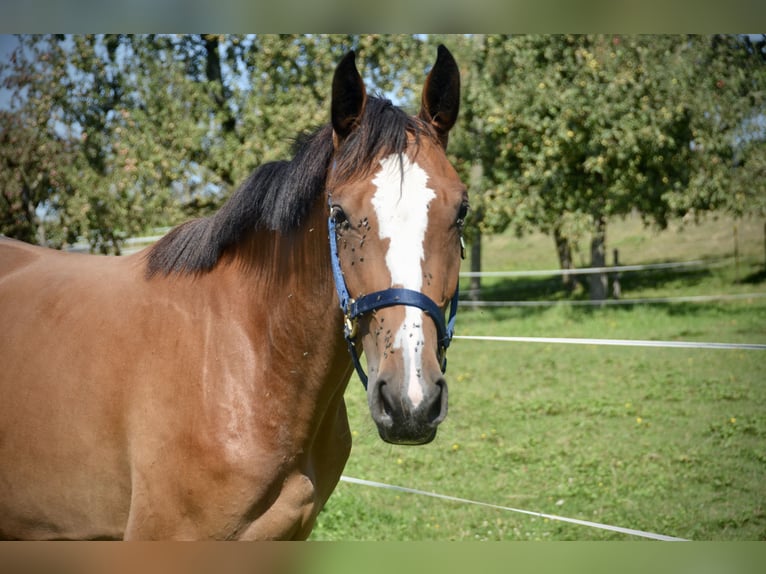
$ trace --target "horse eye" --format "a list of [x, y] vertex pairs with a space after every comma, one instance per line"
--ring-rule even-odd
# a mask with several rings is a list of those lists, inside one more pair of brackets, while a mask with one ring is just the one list
[[347, 217], [345, 213], [341, 207], [337, 205], [333, 205], [331, 208], [331, 212], [330, 215], [333, 220], [336, 224], [341, 224], [347, 221]]
[[460, 227], [462, 227], [464, 223], [467, 216], [469, 207], [468, 203], [464, 202], [460, 206], [456, 221], [456, 224]]

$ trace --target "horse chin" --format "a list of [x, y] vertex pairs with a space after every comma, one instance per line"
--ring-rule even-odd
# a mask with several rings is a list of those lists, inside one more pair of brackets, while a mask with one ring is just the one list
[[401, 435], [389, 428], [383, 428], [379, 426], [378, 429], [379, 435], [382, 440], [390, 444], [401, 446], [419, 446], [428, 444], [434, 440], [437, 434], [437, 429], [433, 429], [430, 433], [421, 436], [417, 436], [405, 434], [401, 434]]

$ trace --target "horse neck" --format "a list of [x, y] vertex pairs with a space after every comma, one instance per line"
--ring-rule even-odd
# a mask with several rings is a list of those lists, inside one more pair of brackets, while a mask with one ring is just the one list
[[270, 371], [284, 374], [267, 382], [313, 398], [317, 407], [343, 392], [351, 372], [351, 365], [343, 335], [343, 318], [338, 306], [331, 266], [328, 239], [326, 198], [322, 195], [316, 202], [307, 219], [299, 229], [286, 233], [256, 231], [234, 251], [233, 259], [227, 267], [236, 271], [239, 280], [249, 294], [248, 303], [253, 336], [270, 359], [280, 363], [270, 365]]

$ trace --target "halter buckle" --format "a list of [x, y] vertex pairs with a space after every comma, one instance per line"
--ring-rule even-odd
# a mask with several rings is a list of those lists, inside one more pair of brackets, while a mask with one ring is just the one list
[[345, 329], [346, 337], [353, 340], [356, 336], [358, 328], [358, 321], [356, 318], [352, 318], [345, 314]]
[[349, 299], [347, 307], [344, 313], [344, 321], [345, 335], [348, 340], [352, 340], [356, 337], [358, 330], [358, 317], [353, 314], [352, 310], [354, 302], [354, 299]]

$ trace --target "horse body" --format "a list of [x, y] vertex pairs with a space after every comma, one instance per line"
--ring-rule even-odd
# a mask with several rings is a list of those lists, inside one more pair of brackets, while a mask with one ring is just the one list
[[[246, 248], [226, 259], [217, 275], [143, 281], [144, 268], [142, 255], [116, 259], [52, 253], [11, 241], [0, 242], [0, 261], [16, 269], [0, 281], [0, 314], [13, 328], [0, 334], [5, 364], [0, 375], [4, 399], [0, 403], [0, 460], [5, 461], [0, 469], [0, 532], [22, 538], [147, 538], [290, 538], [307, 536], [314, 518], [337, 481], [349, 453], [350, 439], [342, 394], [351, 372], [338, 316], [328, 329], [326, 311], [334, 302], [331, 280], [323, 276], [304, 277], [309, 271], [329, 269], [329, 257], [321, 241], [283, 241], [260, 232]], [[277, 272], [263, 273], [252, 263], [266, 260], [258, 251], [281, 251]], [[41, 355], [31, 358], [21, 347], [33, 340]], [[29, 294], [24, 305], [13, 304], [12, 291]], [[45, 369], [57, 365], [54, 385]], [[322, 217], [310, 235], [319, 235]], [[306, 286], [316, 285], [307, 298]]]
[[[458, 71], [453, 59], [443, 47], [425, 86], [420, 118], [408, 116], [385, 101], [367, 97], [351, 53], [339, 64], [333, 83], [332, 122], [298, 145], [293, 160], [261, 166], [214, 216], [185, 223], [140, 254], [118, 258], [67, 254], [0, 238], [0, 539], [305, 539], [340, 477], [352, 445], [343, 395], [354, 368], [350, 356], [364, 349], [370, 373], [368, 402], [382, 439], [401, 445], [430, 442], [446, 413], [446, 389], [439, 313], [456, 294], [460, 227], [467, 202], [465, 190], [443, 151], [457, 112]], [[339, 306], [338, 280], [351, 295], [405, 293], [406, 302], [367, 307], [349, 331], [349, 314]], [[333, 233], [339, 252], [330, 249], [327, 233]], [[408, 225], [404, 241], [395, 230]]]

